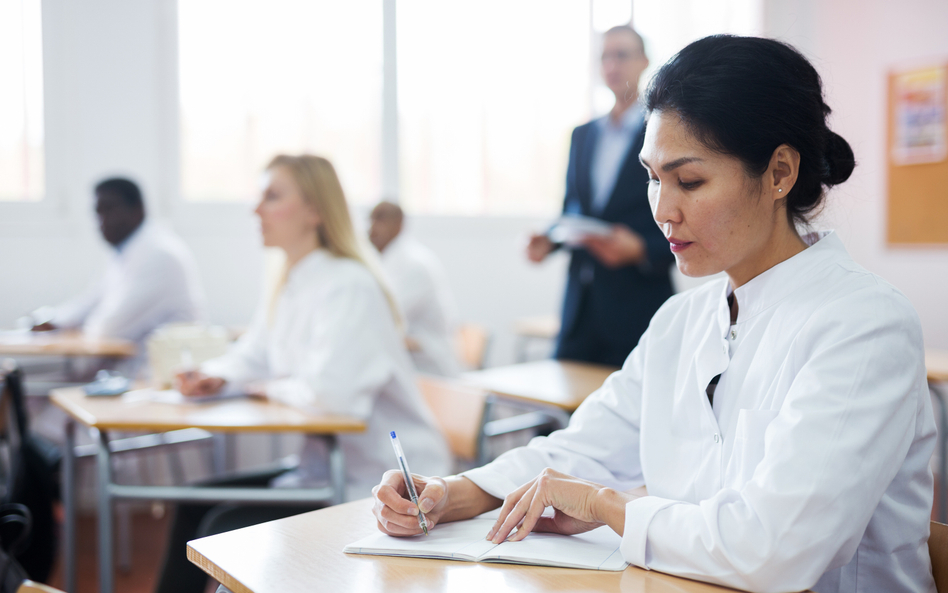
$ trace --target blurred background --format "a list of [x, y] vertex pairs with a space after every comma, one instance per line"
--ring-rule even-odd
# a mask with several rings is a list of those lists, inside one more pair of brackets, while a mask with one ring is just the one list
[[[0, 5], [0, 213], [0, 327], [7, 327], [40, 304], [56, 304], [79, 292], [105, 264], [107, 247], [97, 235], [92, 209], [92, 184], [110, 174], [128, 175], [142, 183], [150, 215], [165, 220], [193, 249], [207, 294], [210, 322], [229, 326], [245, 324], [258, 300], [267, 263], [251, 212], [262, 167], [274, 153], [309, 151], [329, 157], [337, 167], [357, 220], [363, 225], [369, 208], [382, 197], [397, 197], [408, 213], [413, 234], [441, 257], [458, 302], [459, 318], [487, 326], [494, 336], [488, 365], [513, 361], [512, 320], [529, 315], [556, 315], [560, 306], [566, 257], [533, 267], [521, 256], [526, 234], [544, 226], [561, 208], [571, 129], [609, 110], [613, 98], [599, 77], [600, 34], [611, 26], [631, 22], [644, 36], [651, 65], [643, 80], [684, 44], [707, 34], [725, 32], [776, 37], [797, 46], [821, 72], [834, 113], [830, 124], [853, 145], [859, 165], [852, 179], [834, 192], [817, 226], [838, 229], [854, 259], [902, 289], [920, 313], [927, 347], [948, 347], [948, 255], [942, 245], [887, 245], [886, 113], [887, 73], [904, 65], [944, 62], [948, 56], [948, 4], [939, 0], [611, 0], [438, 2], [434, 0], [181, 0], [84, 0], [1, 0]], [[679, 288], [692, 285], [678, 276]]]

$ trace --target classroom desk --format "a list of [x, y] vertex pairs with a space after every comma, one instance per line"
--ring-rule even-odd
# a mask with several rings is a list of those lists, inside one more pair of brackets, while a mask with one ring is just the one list
[[50, 356], [128, 358], [134, 356], [136, 352], [135, 344], [125, 339], [111, 338], [90, 339], [75, 331], [30, 332], [8, 331], [0, 331], [0, 356]]
[[437, 593], [461, 591], [488, 593], [533, 593], [557, 591], [594, 591], [666, 593], [710, 593], [732, 590], [632, 567], [622, 572], [611, 572], [530, 566], [473, 563], [456, 561], [343, 554], [345, 545], [371, 534], [378, 527], [370, 511], [372, 499], [353, 502], [188, 542], [187, 556], [191, 561], [234, 593], [308, 593], [312, 591]]
[[[64, 388], [51, 391], [51, 401], [66, 412], [72, 420], [66, 430], [63, 467], [63, 496], [66, 516], [65, 535], [67, 592], [75, 592], [75, 511], [74, 488], [75, 462], [75, 421], [89, 427], [96, 439], [98, 484], [98, 528], [100, 589], [102, 593], [113, 593], [112, 501], [118, 499], [218, 502], [240, 502], [305, 504], [329, 500], [335, 504], [344, 500], [345, 476], [344, 460], [335, 434], [365, 431], [364, 421], [343, 416], [311, 414], [279, 403], [240, 399], [204, 403], [170, 404], [116, 397], [86, 397], [82, 388]], [[325, 488], [299, 489], [237, 488], [188, 486], [138, 486], [115, 484], [112, 479], [111, 456], [114, 446], [110, 446], [109, 430], [162, 432], [198, 428], [213, 432], [295, 432], [323, 435], [330, 441], [330, 466], [331, 484]]]
[[[490, 461], [486, 446], [488, 438], [513, 432], [541, 427], [562, 428], [568, 424], [571, 413], [618, 368], [573, 361], [555, 360], [543, 360], [463, 373], [463, 381], [490, 393], [486, 399], [478, 433], [478, 466]], [[502, 399], [513, 400], [520, 408], [526, 408], [527, 412], [510, 418], [493, 419], [495, 405]]]
[[572, 361], [558, 360], [543, 360], [463, 373], [463, 379], [468, 383], [498, 395], [528, 403], [553, 406], [569, 413], [573, 412], [592, 392], [599, 388], [608, 376], [619, 368]]
[[517, 362], [526, 362], [529, 343], [534, 340], [548, 342], [556, 339], [560, 329], [560, 320], [558, 316], [551, 315], [547, 316], [524, 317], [513, 320], [513, 331], [516, 337], [515, 350]]

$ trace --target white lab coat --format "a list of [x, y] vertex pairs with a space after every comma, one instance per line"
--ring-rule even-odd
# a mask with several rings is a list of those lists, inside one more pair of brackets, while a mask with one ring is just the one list
[[[927, 386], [920, 323], [911, 305], [894, 287], [854, 263], [832, 231], [803, 252], [765, 272], [735, 291], [740, 313], [735, 326], [729, 327], [728, 281], [714, 281], [670, 299], [655, 315], [649, 328], [623, 366], [577, 410], [568, 428], [507, 453], [491, 464], [464, 474], [489, 493], [502, 497], [548, 466], [622, 490], [645, 484], [650, 495], [627, 504], [621, 552], [633, 565], [747, 590], [885, 593], [934, 591], [927, 545], [934, 484], [929, 464], [936, 439]], [[722, 375], [710, 407], [705, 388], [718, 373]]]
[[166, 323], [202, 321], [204, 316], [205, 299], [194, 260], [187, 246], [169, 230], [154, 223], [144, 222], [120, 247], [114, 250], [103, 277], [75, 299], [57, 307], [51, 322], [62, 328], [81, 328], [89, 337], [117, 337], [137, 342], [139, 358], [143, 358], [145, 340], [154, 329]]
[[[413, 369], [381, 288], [367, 269], [352, 259], [335, 257], [321, 248], [305, 256], [291, 270], [273, 308], [268, 301], [261, 304], [250, 327], [225, 356], [203, 363], [202, 372], [224, 378], [235, 387], [265, 379], [269, 397], [303, 409], [354, 416], [367, 421], [366, 432], [338, 436], [345, 458], [348, 499], [368, 496], [384, 471], [395, 467], [395, 458], [388, 432], [396, 430], [413, 472], [439, 476], [450, 469], [448, 449], [415, 384]], [[309, 437], [302, 453], [296, 485], [315, 485], [327, 479], [326, 448], [321, 438]]]
[[460, 369], [454, 347], [453, 334], [455, 327], [455, 305], [442, 266], [432, 251], [411, 237], [400, 234], [387, 245], [381, 256], [382, 267], [394, 296], [405, 319], [406, 334], [420, 345], [420, 350], [409, 352], [416, 367], [420, 372], [444, 376], [458, 376]]

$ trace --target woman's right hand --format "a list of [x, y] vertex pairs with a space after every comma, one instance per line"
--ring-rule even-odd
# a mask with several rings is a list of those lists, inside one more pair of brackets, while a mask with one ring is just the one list
[[206, 375], [198, 371], [188, 371], [177, 374], [175, 378], [175, 385], [180, 392], [186, 396], [205, 396], [212, 395], [220, 391], [226, 383], [225, 379]]
[[[384, 473], [381, 483], [373, 488], [374, 505], [373, 512], [378, 522], [379, 529], [384, 533], [394, 536], [413, 536], [423, 532], [419, 524], [417, 507], [410, 500], [402, 473], [397, 470], [390, 470]], [[447, 507], [448, 497], [448, 489], [445, 480], [439, 477], [425, 477], [413, 474], [414, 485], [417, 493], [419, 505], [426, 518], [429, 531], [438, 523]]]

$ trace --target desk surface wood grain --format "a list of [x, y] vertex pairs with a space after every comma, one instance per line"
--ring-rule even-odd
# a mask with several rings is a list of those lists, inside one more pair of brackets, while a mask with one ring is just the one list
[[90, 339], [75, 331], [37, 332], [24, 332], [2, 331], [0, 335], [0, 356], [64, 356], [71, 357], [90, 356], [116, 358], [126, 358], [134, 356], [136, 352], [135, 344], [127, 340], [111, 338]]
[[87, 397], [81, 387], [54, 389], [50, 395], [53, 403], [84, 425], [104, 430], [108, 429], [161, 432], [186, 428], [200, 428], [215, 432], [299, 432], [317, 434], [365, 431], [364, 421], [344, 416], [313, 414], [276, 402], [267, 402], [241, 398], [207, 403], [163, 403], [140, 400], [129, 401], [121, 396], [107, 397]]
[[480, 593], [582, 591], [670, 593], [709, 593], [731, 590], [632, 567], [622, 572], [613, 572], [423, 559], [344, 554], [344, 546], [374, 532], [376, 523], [370, 512], [372, 499], [358, 501], [189, 542], [187, 553], [190, 560], [235, 593], [309, 593], [313, 591], [353, 592], [428, 593], [475, 591]]
[[468, 372], [463, 375], [464, 380], [475, 386], [502, 396], [536, 403], [553, 405], [570, 412], [574, 411], [590, 394], [601, 386], [607, 377], [619, 368], [564, 360], [543, 360], [538, 361], [492, 368], [480, 371]]

